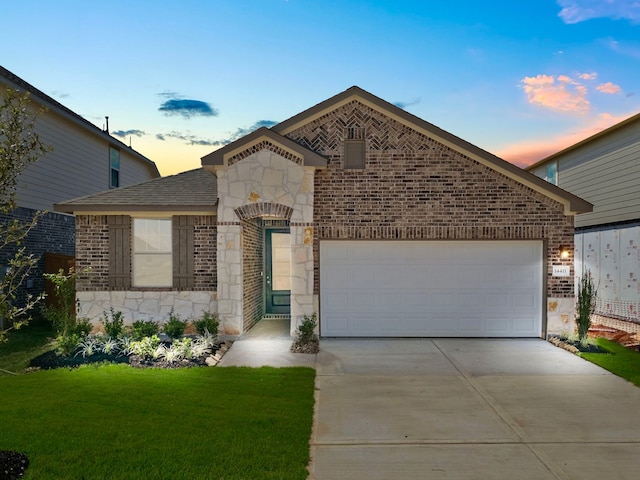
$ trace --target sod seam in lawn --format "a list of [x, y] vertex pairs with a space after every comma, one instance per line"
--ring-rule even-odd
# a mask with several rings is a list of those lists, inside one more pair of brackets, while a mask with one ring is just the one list
[[134, 478], [155, 479], [306, 479], [313, 411], [314, 370], [307, 368], [199, 368], [172, 370], [136, 369], [122, 365], [88, 366], [73, 370], [59, 369], [0, 379], [0, 450], [17, 450], [27, 454], [31, 462], [24, 479], [130, 479]]

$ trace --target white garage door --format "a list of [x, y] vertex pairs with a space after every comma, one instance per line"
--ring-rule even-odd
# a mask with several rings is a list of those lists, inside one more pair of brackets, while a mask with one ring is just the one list
[[322, 336], [377, 337], [399, 336], [405, 337], [540, 337], [542, 332], [543, 278], [542, 241], [320, 241], [320, 311]]

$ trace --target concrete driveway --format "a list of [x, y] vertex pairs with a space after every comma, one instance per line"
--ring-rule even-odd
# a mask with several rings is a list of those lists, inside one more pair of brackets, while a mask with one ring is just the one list
[[316, 359], [317, 379], [317, 399], [311, 447], [311, 478], [319, 480], [398, 479], [536, 479], [637, 479], [640, 471], [640, 389], [625, 381], [581, 359], [542, 340], [446, 339], [351, 340], [323, 339]]

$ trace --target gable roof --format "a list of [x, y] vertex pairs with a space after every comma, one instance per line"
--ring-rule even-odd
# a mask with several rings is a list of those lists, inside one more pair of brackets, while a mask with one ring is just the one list
[[134, 185], [106, 191], [74, 199], [54, 205], [54, 211], [66, 213], [115, 211], [119, 212], [148, 211], [168, 212], [183, 211], [199, 211], [215, 214], [217, 202], [217, 178], [203, 168], [199, 168], [170, 176], [153, 179]]
[[74, 112], [40, 90], [5, 68], [0, 65], [0, 83], [4, 83], [11, 87], [22, 91], [29, 92], [31, 98], [45, 107], [49, 110], [53, 111], [80, 127], [118, 147], [122, 150], [126, 150], [138, 160], [147, 166], [153, 175], [159, 177], [160, 174], [155, 163], [149, 159], [101, 129], [78, 114]]
[[293, 154], [303, 158], [303, 166], [310, 166], [320, 168], [324, 168], [327, 164], [327, 160], [317, 153], [310, 150], [266, 127], [262, 127], [249, 134], [201, 158], [202, 165], [206, 168], [213, 168], [226, 165], [229, 158], [265, 140], [276, 145]]
[[356, 100], [393, 119], [445, 145], [494, 170], [564, 205], [565, 214], [571, 215], [592, 211], [592, 204], [486, 151], [380, 98], [356, 86], [352, 87], [276, 125], [270, 129], [284, 136], [296, 129], [352, 101]]
[[589, 144], [601, 138], [611, 134], [623, 128], [636, 123], [640, 126], [640, 112], [616, 124], [578, 142], [555, 153], [550, 155], [535, 163], [525, 168], [530, 171], [545, 163], [567, 154], [572, 151]]

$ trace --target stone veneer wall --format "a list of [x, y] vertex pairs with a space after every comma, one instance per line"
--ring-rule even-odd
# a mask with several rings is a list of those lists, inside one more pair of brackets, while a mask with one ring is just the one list
[[[354, 101], [286, 135], [291, 139], [329, 158], [328, 169], [316, 172], [314, 186], [314, 221], [315, 295], [319, 294], [319, 241], [325, 239], [489, 240], [545, 239], [547, 265], [546, 292], [548, 302], [557, 300], [557, 307], [566, 308], [566, 303], [559, 300], [574, 296], [573, 273], [568, 277], [552, 277], [552, 265], [569, 265], [573, 271], [573, 257], [563, 261], [559, 257], [560, 246], [573, 246], [573, 217], [565, 216], [560, 204], [457, 152], [400, 123], [386, 117], [365, 105]], [[366, 141], [366, 169], [344, 170], [343, 145], [347, 126], [364, 128]]]
[[298, 320], [314, 312], [313, 291], [313, 183], [314, 168], [301, 166], [302, 159], [268, 142], [262, 142], [234, 155], [228, 162], [228, 167], [217, 168], [219, 202], [218, 207], [218, 280], [220, 285], [218, 301], [221, 330], [228, 335], [240, 335], [244, 330], [246, 310], [251, 305], [244, 302], [245, 278], [245, 263], [242, 242], [243, 226], [241, 221], [256, 217], [267, 219], [275, 217], [289, 221], [291, 237], [292, 274], [291, 307], [291, 332], [295, 332]]
[[244, 331], [248, 330], [264, 316], [264, 305], [263, 284], [264, 280], [262, 275], [264, 262], [264, 229], [260, 218], [254, 218], [254, 219], [242, 221], [243, 278], [243, 303], [244, 307], [243, 326]]
[[108, 277], [109, 271], [109, 232], [106, 215], [77, 215], [76, 220], [76, 242], [77, 248], [76, 267], [79, 274], [76, 284], [77, 298], [80, 303], [81, 314], [96, 322], [102, 318], [103, 311], [108, 311], [112, 307], [123, 312], [127, 322], [142, 319], [166, 320], [172, 308], [184, 319], [201, 317], [203, 311], [217, 313], [217, 277], [216, 248], [217, 224], [215, 216], [205, 215], [195, 215], [194, 236], [194, 285], [192, 289], [179, 291], [172, 288], [141, 288], [131, 287], [128, 291], [110, 290]]

